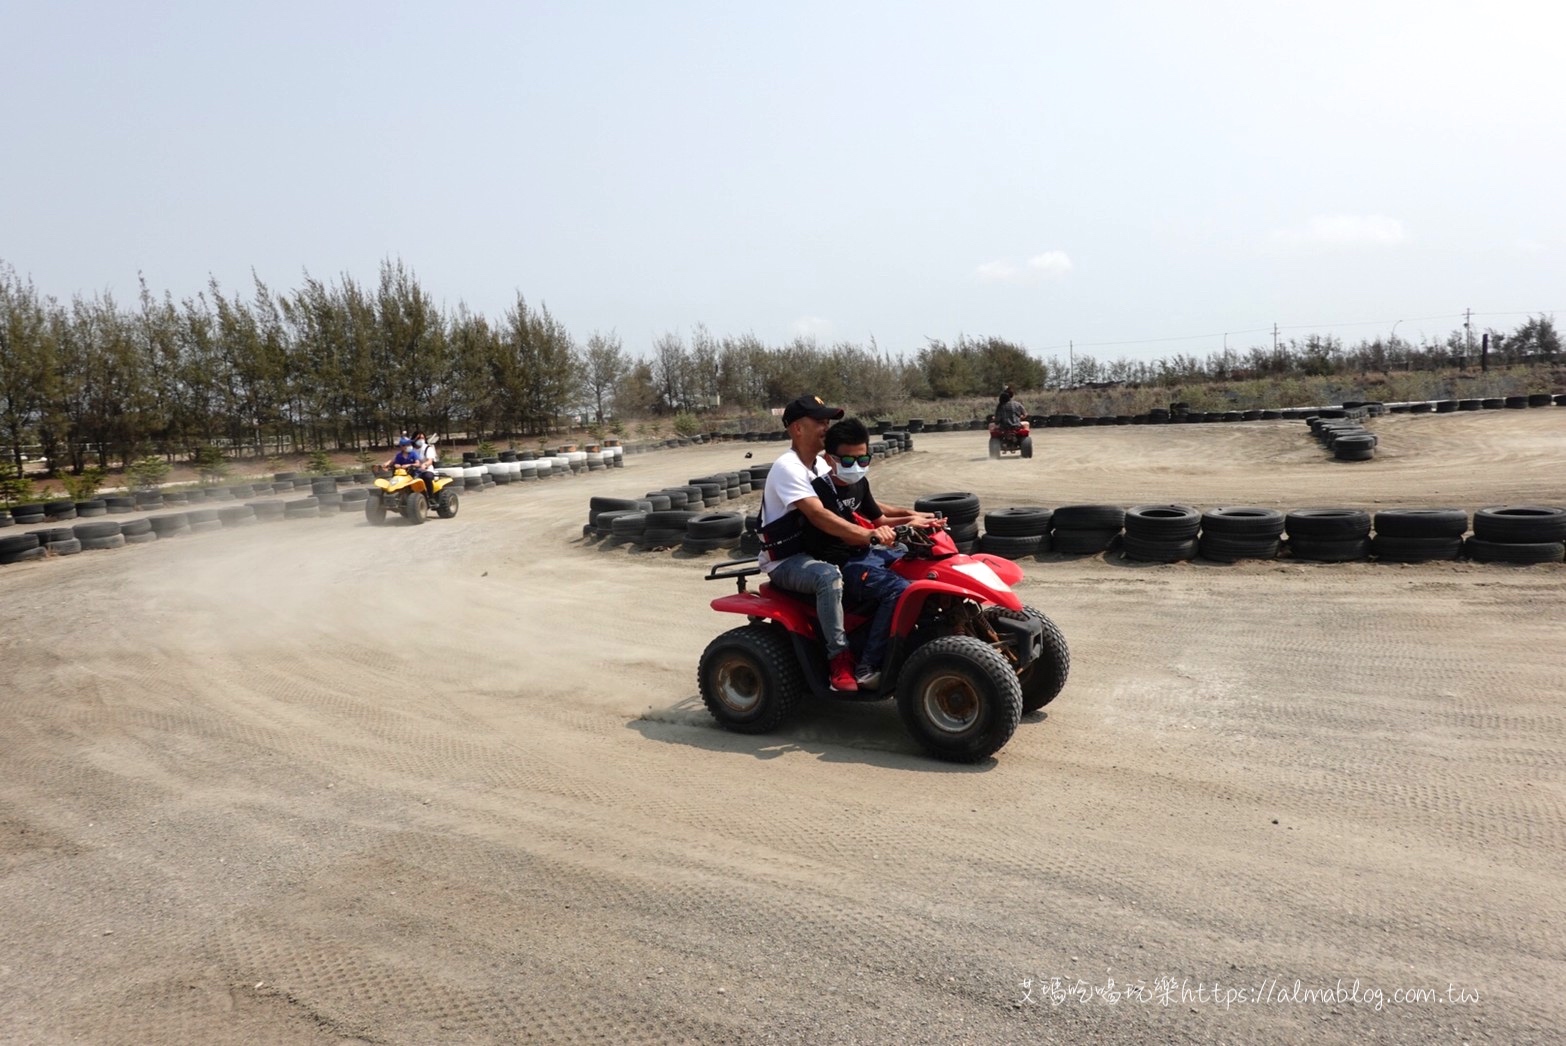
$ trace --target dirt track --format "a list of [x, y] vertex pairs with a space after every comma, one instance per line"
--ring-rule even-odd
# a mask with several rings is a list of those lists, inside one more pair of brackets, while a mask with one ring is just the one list
[[[953, 768], [918, 755], [889, 705], [814, 707], [782, 734], [752, 739], [716, 731], [695, 695], [694, 667], [705, 642], [729, 624], [710, 611], [702, 561], [584, 546], [579, 535], [590, 494], [627, 496], [777, 453], [779, 445], [727, 444], [632, 456], [624, 469], [497, 489], [466, 499], [457, 521], [370, 529], [354, 518], [285, 523], [0, 569], [0, 1042], [1011, 1042], [1092, 1041], [1546, 1042], [1566, 1028], [1566, 790], [1566, 568], [1475, 565], [1129, 564], [1115, 556], [1028, 563], [1023, 597], [1059, 622], [1073, 648], [1071, 682], [990, 764]], [[1043, 431], [1035, 460], [986, 461], [982, 433], [927, 434], [874, 471], [877, 492], [894, 502], [944, 490], [974, 490], [986, 507], [1077, 502], [1398, 506], [1566, 502], [1566, 409], [1379, 418], [1376, 462], [1330, 462], [1298, 422]], [[1050, 978], [1089, 990], [1146, 985], [1139, 998], [1050, 1003]], [[1292, 993], [1358, 981], [1359, 1001], [1299, 1002]], [[1443, 1001], [1393, 1002], [1397, 988], [1436, 989]]]

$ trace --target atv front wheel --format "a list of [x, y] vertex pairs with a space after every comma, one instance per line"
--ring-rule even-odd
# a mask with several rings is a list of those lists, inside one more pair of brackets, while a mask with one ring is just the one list
[[1026, 459], [1031, 459], [1033, 455], [1033, 445], [1031, 435], [1022, 438], [1020, 444], [1021, 456]]
[[1070, 667], [1070, 654], [1064, 635], [1054, 622], [1032, 606], [1023, 606], [1023, 612], [1038, 620], [1042, 628], [1042, 650], [1040, 657], [1023, 669], [1019, 676], [1022, 699], [1022, 711], [1026, 713], [1040, 710], [1057, 696], [1065, 685]]
[[385, 521], [387, 510], [378, 490], [367, 497], [365, 504], [364, 511], [367, 522], [372, 525], [382, 525]]
[[453, 489], [443, 489], [437, 499], [437, 514], [444, 519], [449, 519], [457, 516], [459, 504], [459, 494]]
[[716, 721], [725, 728], [741, 733], [758, 734], [773, 731], [793, 713], [804, 691], [804, 682], [788, 636], [776, 625], [751, 624], [725, 632], [710, 642], [699, 661], [698, 680], [702, 700]]
[[988, 454], [991, 459], [997, 459], [1001, 457], [1002, 449], [1002, 441], [994, 437], [990, 437], [988, 445]]
[[428, 501], [423, 493], [415, 491], [408, 494], [403, 509], [403, 516], [410, 524], [421, 524], [426, 520], [428, 509]]
[[896, 682], [898, 710], [910, 732], [936, 758], [954, 762], [973, 763], [991, 756], [1008, 742], [1020, 722], [1022, 699], [1018, 677], [1004, 657], [983, 641], [970, 636], [943, 636], [925, 643], [909, 656]]

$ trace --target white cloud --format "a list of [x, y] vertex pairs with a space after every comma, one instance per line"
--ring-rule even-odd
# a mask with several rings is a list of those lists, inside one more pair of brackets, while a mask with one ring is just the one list
[[831, 320], [816, 316], [801, 316], [792, 322], [792, 331], [796, 336], [805, 337], [827, 338], [833, 334], [835, 328]]
[[1065, 251], [1051, 250], [1033, 256], [1020, 265], [1006, 259], [998, 259], [981, 264], [976, 268], [974, 276], [981, 282], [996, 283], [1027, 284], [1062, 278], [1074, 269], [1073, 263]]
[[1314, 216], [1303, 225], [1274, 231], [1273, 239], [1283, 245], [1332, 247], [1389, 246], [1404, 242], [1408, 237], [1401, 221], [1384, 215], [1331, 214]]

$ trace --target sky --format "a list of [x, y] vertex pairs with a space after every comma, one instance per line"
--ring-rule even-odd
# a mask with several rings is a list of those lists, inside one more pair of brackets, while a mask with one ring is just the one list
[[154, 292], [191, 297], [215, 279], [232, 294], [259, 279], [287, 291], [311, 277], [374, 283], [383, 260], [401, 259], [439, 303], [500, 318], [519, 296], [554, 313], [578, 339], [610, 331], [640, 355], [663, 333], [753, 334], [772, 345], [803, 335], [911, 354], [932, 339], [1002, 336], [1044, 356], [1087, 351], [1103, 359], [1199, 355], [1310, 334], [1438, 340], [1473, 310], [1475, 331], [1566, 308], [1566, 86], [1560, 73], [1566, 6], [1555, 2], [1034, 2], [444, 2], [2, 2], [7, 61], [0, 63], [0, 259], [54, 297], [105, 292], [130, 305], [143, 275]]

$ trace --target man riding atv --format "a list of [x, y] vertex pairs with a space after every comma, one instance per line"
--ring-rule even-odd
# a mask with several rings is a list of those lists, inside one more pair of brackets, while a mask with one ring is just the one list
[[1020, 451], [1023, 458], [1032, 458], [1032, 442], [1025, 409], [1015, 397], [1011, 386], [1007, 385], [1001, 393], [995, 413], [991, 415], [989, 430], [989, 457], [998, 459], [1003, 452]]

